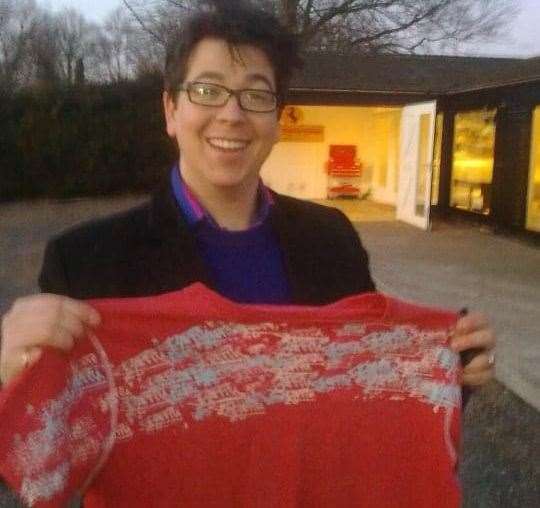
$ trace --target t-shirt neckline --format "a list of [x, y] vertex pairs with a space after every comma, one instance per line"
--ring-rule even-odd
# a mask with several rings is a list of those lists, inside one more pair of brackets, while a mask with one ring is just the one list
[[391, 313], [392, 299], [379, 292], [367, 292], [344, 297], [332, 303], [320, 305], [243, 303], [236, 302], [216, 292], [200, 282], [196, 282], [180, 291], [188, 301], [199, 301], [203, 299], [223, 315], [232, 316], [242, 315], [248, 318], [260, 318], [293, 321], [300, 320], [305, 321], [312, 313], [316, 312], [318, 321], [324, 320], [345, 319], [357, 320], [370, 319], [385, 321]]

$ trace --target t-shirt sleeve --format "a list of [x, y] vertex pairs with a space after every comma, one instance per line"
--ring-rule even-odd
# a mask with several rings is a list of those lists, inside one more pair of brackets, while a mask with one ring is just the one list
[[63, 506], [86, 488], [102, 464], [112, 445], [113, 421], [111, 406], [111, 378], [107, 364], [94, 349], [89, 341], [80, 341], [69, 355], [47, 349], [37, 363], [4, 388], [0, 395], [0, 475], [27, 505], [41, 507]]

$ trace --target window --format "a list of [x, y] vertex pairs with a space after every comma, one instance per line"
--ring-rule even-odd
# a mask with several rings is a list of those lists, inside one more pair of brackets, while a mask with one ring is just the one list
[[432, 169], [432, 182], [431, 205], [438, 206], [439, 191], [440, 173], [442, 150], [443, 119], [443, 113], [437, 113], [435, 122], [434, 145]]
[[495, 132], [495, 118], [496, 110], [479, 110], [459, 113], [455, 117], [455, 125], [450, 200], [450, 206], [460, 209], [486, 215], [490, 213], [491, 199], [491, 187], [493, 172]]
[[526, 227], [528, 229], [540, 232], [540, 105], [534, 110], [533, 119], [531, 143], [531, 150], [529, 176]]
[[415, 214], [419, 217], [424, 217], [425, 213], [425, 209], [426, 179], [426, 175], [429, 170], [428, 167], [428, 162], [430, 159], [432, 154], [429, 153], [430, 141], [430, 128], [431, 116], [428, 114], [421, 114], [419, 121], [419, 134], [417, 164], [417, 178]]

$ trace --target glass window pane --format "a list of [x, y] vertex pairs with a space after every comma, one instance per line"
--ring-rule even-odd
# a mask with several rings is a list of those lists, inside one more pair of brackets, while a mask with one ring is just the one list
[[495, 136], [495, 118], [496, 110], [480, 110], [460, 113], [455, 114], [454, 142], [450, 200], [450, 206], [469, 211], [484, 214], [489, 214], [490, 208]]
[[533, 123], [531, 143], [531, 151], [529, 177], [527, 211], [526, 228], [535, 231], [540, 231], [540, 105], [535, 110], [533, 116]]
[[434, 206], [438, 205], [440, 172], [442, 151], [443, 114], [439, 112], [436, 116], [434, 139], [434, 148], [432, 168], [432, 187], [431, 204]]

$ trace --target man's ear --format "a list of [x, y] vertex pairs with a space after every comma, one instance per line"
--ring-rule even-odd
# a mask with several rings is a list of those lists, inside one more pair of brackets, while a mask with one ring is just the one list
[[176, 135], [176, 124], [175, 120], [176, 104], [172, 96], [165, 90], [162, 95], [163, 106], [166, 125], [166, 131], [170, 138], [174, 138]]

